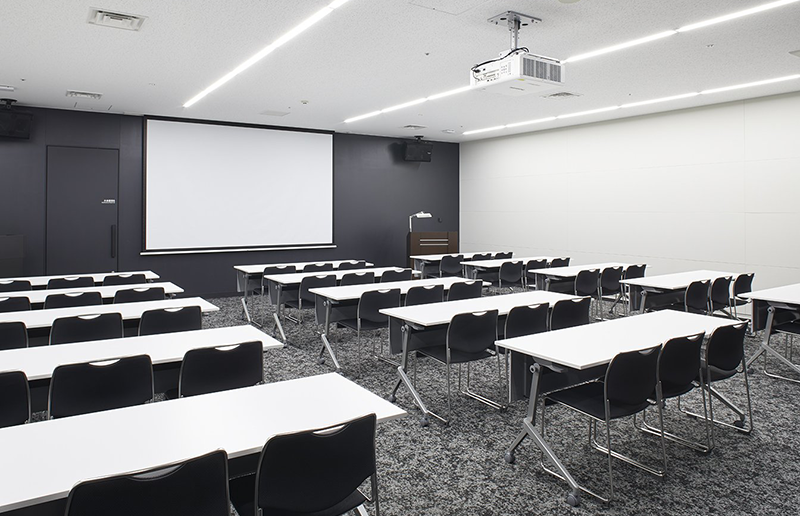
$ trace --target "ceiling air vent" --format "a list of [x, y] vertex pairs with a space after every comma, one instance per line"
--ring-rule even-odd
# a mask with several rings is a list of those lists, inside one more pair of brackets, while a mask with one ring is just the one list
[[281, 117], [285, 116], [289, 114], [289, 112], [273, 110], [266, 110], [259, 113], [260, 115], [277, 117]]
[[558, 99], [578, 97], [583, 96], [580, 94], [569, 92], [564, 91], [542, 96], [542, 98], [551, 99]]
[[93, 8], [90, 11], [88, 23], [108, 27], [126, 30], [139, 31], [146, 17], [135, 15]]
[[73, 97], [86, 99], [97, 100], [101, 99], [102, 95], [101, 93], [86, 92], [73, 90], [66, 90], [66, 97]]
[[415, 130], [424, 129], [427, 127], [425, 126], [410, 124], [411, 125], [407, 125], [400, 127], [403, 129]]

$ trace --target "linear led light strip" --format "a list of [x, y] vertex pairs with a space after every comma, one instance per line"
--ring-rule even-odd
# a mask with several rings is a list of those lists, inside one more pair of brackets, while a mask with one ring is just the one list
[[[649, 36], [640, 38], [567, 58], [563, 63], [570, 63], [579, 61], [665, 38], [677, 34], [713, 25], [795, 3], [800, 0], [778, 0], [751, 8], [710, 19], [704, 21], [683, 26], [677, 29], [665, 31]], [[472, 88], [467, 86], [440, 94], [434, 95], [381, 110], [374, 111], [366, 114], [350, 118], [343, 122], [349, 123], [418, 104], [427, 101], [466, 91]]]
[[321, 9], [270, 44], [213, 83], [205, 89], [185, 103], [183, 107], [188, 108], [241, 73], [255, 64], [278, 48], [294, 38], [324, 18], [336, 9], [350, 0], [334, 0], [328, 5]]
[[622, 109], [631, 108], [665, 102], [674, 101], [697, 96], [718, 93], [798, 79], [800, 79], [800, 74], [799, 74], [748, 83], [694, 92], [655, 99], [637, 102], [611, 106], [603, 108], [532, 120], [468, 131], [464, 132], [463, 135], [470, 135], [535, 124], [551, 121], [595, 114]]

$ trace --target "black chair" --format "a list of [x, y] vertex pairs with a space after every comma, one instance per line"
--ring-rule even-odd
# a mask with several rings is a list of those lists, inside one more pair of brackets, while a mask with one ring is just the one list
[[70, 489], [66, 504], [66, 516], [108, 515], [123, 516], [230, 516], [227, 453], [221, 449], [202, 456], [145, 470], [97, 479], [82, 481]]
[[514, 261], [501, 264], [498, 276], [498, 287], [500, 288], [507, 287], [513, 291], [513, 286], [518, 285], [524, 288], [524, 265], [522, 261]]
[[586, 324], [590, 324], [590, 314], [591, 298], [585, 297], [578, 299], [566, 299], [558, 301], [553, 305], [550, 316], [550, 330], [557, 330]]
[[550, 262], [549, 267], [550, 268], [565, 267], [569, 266], [570, 261], [570, 257], [561, 257], [559, 258], [555, 258]]
[[55, 294], [47, 295], [45, 299], [43, 309], [50, 309], [89, 306], [97, 306], [103, 304], [102, 295], [98, 292], [86, 292], [82, 293], [77, 293]]
[[525, 286], [529, 288], [529, 281], [534, 279], [534, 283], [533, 287], [536, 288], [535, 279], [536, 275], [531, 272], [547, 268], [548, 264], [547, 259], [543, 258], [539, 259], [528, 260], [524, 268]]
[[412, 278], [412, 269], [400, 269], [396, 270], [387, 270], [382, 273], [380, 277], [380, 283], [385, 283], [399, 281], [410, 281]]
[[91, 362], [58, 366], [53, 372], [50, 384], [48, 407], [48, 418], [53, 419], [143, 404], [153, 400], [154, 393], [152, 364], [149, 355], [139, 355], [98, 362]]
[[513, 252], [499, 252], [494, 255], [494, 259], [511, 259], [513, 256]]
[[[650, 399], [655, 391], [661, 429], [663, 426], [663, 412], [657, 373], [660, 345], [645, 350], [620, 353], [609, 363], [603, 382], [590, 382], [548, 394], [545, 400], [565, 406], [590, 419], [589, 433], [590, 445], [608, 456], [608, 497], [581, 488], [586, 492], [608, 503], [614, 498], [612, 458], [616, 458], [662, 478], [666, 469], [666, 457], [663, 433], [661, 436], [661, 452], [663, 463], [661, 469], [649, 466], [612, 450], [610, 422], [613, 420], [634, 415], [643, 411], [651, 405]], [[597, 421], [605, 423], [606, 431], [605, 447], [597, 442]], [[542, 422], [546, 421], [546, 402], [542, 406]], [[556, 473], [543, 463], [543, 467], [552, 474]], [[547, 432], [543, 424], [542, 436]]]
[[[261, 294], [262, 296], [268, 287], [265, 278], [266, 276], [296, 273], [297, 271], [295, 265], [281, 265], [277, 266], [270, 266], [264, 268], [261, 279]], [[273, 303], [276, 297], [273, 292], [270, 292], [269, 300]]]
[[0, 292], [7, 292], [28, 291], [32, 290], [32, 286], [30, 281], [24, 280], [0, 280]]
[[342, 326], [355, 330], [357, 333], [357, 344], [360, 345], [361, 339], [360, 340], [361, 332], [365, 330], [370, 331], [378, 331], [382, 329], [388, 329], [388, 317], [380, 312], [381, 309], [397, 307], [401, 305], [401, 292], [399, 288], [382, 290], [370, 291], [362, 293], [359, 300], [355, 319], [344, 319], [337, 322]]
[[[636, 279], [645, 277], [646, 264], [634, 264], [626, 267], [623, 273], [623, 279]], [[622, 300], [625, 304], [626, 308], [626, 314], [630, 313], [631, 309], [631, 295], [636, 300], [640, 294], [640, 290], [635, 295], [630, 290], [637, 287], [632, 286], [628, 286], [628, 293], [623, 287], [622, 291]]]
[[94, 286], [94, 281], [92, 277], [88, 276], [84, 277], [77, 276], [75, 277], [53, 278], [48, 281], [47, 289], [58, 289], [81, 288], [90, 287]]
[[163, 287], [143, 287], [145, 288], [126, 289], [117, 291], [114, 296], [113, 301], [114, 304], [123, 303], [140, 302], [164, 300], [166, 297], [165, 291]]
[[[701, 374], [701, 350], [704, 338], [704, 332], [695, 335], [672, 338], [665, 343], [661, 348], [658, 360], [658, 377], [661, 387], [661, 396], [662, 400], [681, 397], [698, 387], [704, 388], [702, 383], [697, 381]], [[665, 431], [663, 436], [669, 440], [707, 454], [712, 447], [705, 394], [703, 389], [703, 400], [706, 440], [705, 444], [696, 442]], [[654, 435], [661, 435], [661, 429], [648, 425], [646, 419], [646, 410], [642, 414], [642, 423], [641, 430]], [[650, 399], [655, 400], [657, 396], [655, 391]]]
[[26, 423], [30, 421], [31, 414], [30, 393], [28, 380], [24, 372], [18, 371], [9, 371], [0, 373], [0, 428], [18, 425]]
[[548, 330], [549, 305], [547, 302], [534, 305], [513, 307], [509, 312], [505, 320], [504, 333], [504, 339], [508, 339], [526, 335], [531, 335], [543, 332]]
[[723, 311], [730, 308], [732, 305], [731, 285], [733, 280], [730, 276], [717, 278], [712, 282], [709, 294], [709, 315], [710, 315], [718, 311]]
[[439, 277], [454, 276], [461, 276], [462, 272], [462, 267], [461, 262], [464, 260], [463, 255], [450, 256], [452, 255], [444, 255], [439, 264]]
[[122, 316], [118, 313], [109, 313], [105, 314], [99, 314], [58, 318], [54, 320], [50, 331], [49, 344], [53, 345], [89, 341], [122, 338], [124, 334]]
[[366, 261], [364, 260], [359, 260], [355, 261], [348, 261], [340, 263], [336, 269], [341, 270], [345, 270], [362, 269], [367, 268]]
[[191, 396], [257, 385], [263, 381], [263, 346], [261, 342], [255, 341], [228, 346], [194, 349], [186, 352], [181, 365], [178, 388], [178, 397]]
[[187, 306], [189, 307], [170, 308], [150, 310], [143, 312], [139, 324], [138, 335], [150, 335], [185, 331], [200, 330], [202, 327], [202, 312], [200, 306]]
[[444, 285], [439, 284], [437, 285], [428, 285], [412, 287], [407, 292], [405, 298], [405, 306], [410, 306], [440, 302], [444, 299]]
[[311, 293], [309, 289], [331, 287], [336, 286], [336, 274], [329, 274], [327, 275], [311, 276], [305, 277], [301, 280], [297, 298], [293, 299], [288, 299], [285, 303], [286, 306], [296, 309], [300, 311], [300, 317], [299, 321], [302, 322], [302, 310], [307, 309], [315, 309], [316, 298], [315, 294]]
[[447, 301], [454, 301], [458, 300], [478, 298], [482, 296], [483, 284], [482, 280], [474, 280], [476, 281], [464, 282], [459, 282], [452, 284], [448, 290], [447, 297]]
[[335, 270], [332, 263], [315, 263], [313, 264], [308, 264], [303, 267], [302, 271], [303, 273], [316, 272], [327, 272]]
[[622, 287], [620, 282], [622, 278], [623, 272], [622, 266], [608, 267], [603, 269], [600, 274], [598, 300], [599, 310], [601, 318], [603, 317], [603, 300], [608, 298], [613, 302], [608, 314], [613, 315], [614, 307], [620, 302], [622, 295]]
[[745, 273], [737, 276], [733, 283], [732, 290], [732, 300], [731, 312], [734, 318], [739, 319], [738, 312], [738, 307], [748, 305], [751, 299], [740, 297], [743, 294], [752, 292], [752, 284], [754, 277], [754, 273]]
[[348, 273], [343, 275], [340, 281], [340, 286], [356, 285], [367, 284], [371, 284], [375, 282], [375, 276], [374, 272], [363, 272], [357, 273]]
[[598, 269], [581, 270], [574, 279], [574, 295], [579, 296], [589, 296], [587, 297], [598, 299], [599, 291], [599, 282], [600, 274]]
[[707, 314], [709, 310], [709, 302], [710, 280], [694, 281], [688, 285], [685, 291], [683, 309], [687, 312], [703, 314]]
[[114, 286], [136, 284], [142, 284], [147, 282], [145, 274], [121, 273], [122, 274], [106, 276], [101, 284], [104, 286]]
[[367, 478], [371, 478], [371, 495], [376, 515], [380, 515], [375, 450], [375, 436], [376, 416], [371, 414], [331, 427], [275, 436], [269, 439], [262, 450], [255, 475], [249, 475], [232, 479], [230, 483], [232, 502], [239, 516], [333, 516], [347, 513], [368, 501], [358, 488]]
[[469, 259], [471, 261], [488, 260], [492, 258], [491, 253], [478, 253], [478, 254], [471, 255], [473, 256]]
[[[418, 354], [429, 357], [445, 365], [447, 370], [447, 419], [430, 412], [436, 417], [446, 423], [450, 420], [452, 410], [451, 396], [450, 365], [459, 364], [459, 389], [461, 393], [497, 409], [504, 409], [504, 405], [472, 391], [470, 387], [470, 366], [471, 362], [494, 357], [498, 358], [498, 373], [500, 369], [499, 357], [495, 343], [497, 339], [498, 317], [498, 309], [481, 312], [457, 314], [451, 320], [447, 329], [445, 346], [438, 346], [426, 347], [418, 350]], [[460, 366], [463, 362], [467, 364], [466, 384], [465, 389], [461, 390], [460, 385]], [[499, 381], [502, 391], [502, 377]]]
[[0, 350], [4, 350], [24, 348], [28, 348], [28, 337], [26, 325], [22, 322], [16, 321], [4, 322], [0, 323]]
[[7, 298], [0, 297], [0, 313], [2, 313], [31, 310], [31, 304], [28, 297], [5, 297]]

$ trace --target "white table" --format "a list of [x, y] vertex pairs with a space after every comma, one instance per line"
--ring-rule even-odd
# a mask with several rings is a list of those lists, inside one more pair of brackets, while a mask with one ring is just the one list
[[533, 377], [527, 413], [522, 422], [523, 428], [506, 452], [505, 458], [508, 463], [514, 462], [516, 449], [526, 437], [530, 437], [570, 486], [571, 491], [567, 501], [572, 505], [579, 504], [581, 487], [574, 479], [535, 427], [534, 420], [541, 393], [539, 387], [543, 366], [558, 370], [570, 369], [583, 371], [609, 363], [618, 353], [644, 349], [660, 345], [671, 338], [704, 332], [708, 335], [720, 327], [740, 324], [740, 321], [675, 311], [665, 310], [581, 326], [498, 341], [497, 345], [512, 351], [533, 357], [537, 363], [532, 366]]
[[81, 480], [125, 473], [187, 459], [223, 448], [231, 459], [259, 453], [267, 440], [276, 435], [330, 426], [371, 413], [383, 422], [404, 416], [403, 410], [339, 375], [332, 373], [322, 375], [70, 417], [0, 429], [0, 453], [3, 463], [0, 473], [0, 513], [65, 498], [72, 486]]
[[477, 278], [479, 272], [499, 270], [504, 263], [517, 262], [522, 262], [523, 266], [523, 276], [525, 273], [524, 268], [527, 263], [532, 260], [544, 260], [549, 264], [554, 259], [559, 257], [547, 256], [538, 256], [534, 257], [523, 257], [503, 259], [477, 260], [463, 261], [462, 265], [464, 268], [465, 276], [470, 277]]
[[[421, 286], [442, 285], [447, 292], [454, 283], [462, 283], [471, 281], [464, 278], [451, 277], [436, 278], [395, 282], [316, 288], [310, 290], [315, 296], [317, 323], [323, 325], [323, 331], [321, 337], [323, 344], [323, 351], [327, 350], [337, 370], [341, 369], [332, 347], [328, 339], [330, 323], [337, 321], [331, 316], [336, 305], [357, 302], [365, 292], [393, 289], [400, 289], [402, 296], [406, 295], [409, 289]], [[485, 287], [490, 284], [483, 282]]]
[[587, 270], [598, 269], [601, 274], [604, 268], [621, 267], [624, 269], [631, 265], [630, 263], [610, 262], [606, 263], [599, 263], [580, 265], [574, 265], [563, 267], [537, 269], [529, 272], [533, 276], [538, 289], [548, 290], [552, 279], [556, 279], [564, 281], [576, 278], [579, 273]]
[[[763, 340], [758, 351], [746, 362], [749, 368], [757, 358], [766, 352], [775, 357], [782, 363], [800, 374], [800, 367], [778, 352], [770, 345], [770, 341], [776, 310], [800, 311], [800, 283], [768, 289], [740, 294], [739, 297], [750, 299], [756, 302], [768, 304], [766, 325]], [[755, 305], [753, 311], [754, 315], [756, 311]], [[792, 381], [796, 380], [783, 377]]]
[[[412, 342], [412, 334], [440, 330], [450, 323], [453, 316], [463, 313], [478, 312], [497, 309], [501, 316], [507, 315], [512, 308], [543, 303], [551, 304], [564, 299], [575, 299], [575, 296], [545, 291], [533, 291], [504, 295], [490, 296], [478, 298], [386, 309], [380, 311], [390, 317], [390, 349], [392, 353], [402, 352], [401, 364], [397, 367], [399, 378], [389, 399], [393, 401], [400, 386], [404, 384], [423, 413], [421, 421], [424, 426], [429, 423], [429, 414], [443, 421], [441, 417], [429, 410], [426, 406], [407, 375], [409, 353], [425, 346], [423, 342]], [[395, 340], [391, 338], [393, 327], [399, 327], [401, 342], [399, 349]], [[435, 344], [442, 344], [437, 339]]]
[[739, 273], [726, 272], [709, 270], [696, 270], [684, 272], [623, 280], [620, 283], [628, 287], [633, 286], [639, 286], [642, 290], [640, 305], [641, 312], [644, 312], [646, 300], [648, 293], [665, 293], [669, 292], [684, 291], [692, 282], [709, 280], [712, 282], [718, 278], [729, 277], [735, 278]]
[[99, 292], [104, 300], [113, 299], [116, 293], [121, 290], [153, 288], [162, 287], [167, 295], [173, 295], [185, 292], [182, 288], [170, 282], [152, 282], [150, 283], [107, 286], [98, 286], [78, 288], [58, 289], [42, 289], [27, 291], [5, 292], [0, 292], [0, 298], [7, 297], [27, 297], [32, 305], [37, 305], [44, 304], [46, 297], [58, 294], [79, 294], [89, 292]]
[[35, 328], [49, 328], [57, 318], [110, 313], [121, 313], [123, 320], [132, 320], [139, 319], [144, 312], [148, 310], [194, 306], [200, 306], [203, 313], [219, 311], [218, 307], [199, 297], [179, 298], [157, 301], [138, 302], [63, 308], [0, 313], [0, 322], [22, 321], [29, 330]]
[[147, 281], [151, 281], [160, 278], [157, 274], [152, 271], [146, 271], [122, 271], [114, 272], [88, 273], [61, 275], [37, 276], [0, 278], [0, 281], [17, 280], [29, 281], [33, 288], [46, 288], [49, 280], [54, 279], [73, 278], [91, 276], [96, 284], [102, 284], [103, 280], [108, 276], [144, 274]]
[[438, 269], [438, 264], [445, 256], [449, 256], [453, 257], [462, 256], [464, 261], [469, 260], [474, 256], [480, 254], [485, 255], [487, 254], [493, 257], [499, 252], [496, 251], [492, 252], [466, 252], [443, 254], [415, 255], [409, 256], [414, 262], [414, 268], [422, 271], [423, 278], [425, 275], [425, 268], [435, 265]]

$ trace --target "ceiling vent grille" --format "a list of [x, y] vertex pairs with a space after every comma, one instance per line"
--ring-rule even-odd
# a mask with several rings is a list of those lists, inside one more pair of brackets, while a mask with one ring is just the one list
[[427, 127], [425, 126], [411, 124], [400, 127], [403, 129], [415, 130], [424, 129]]
[[69, 97], [81, 98], [85, 99], [98, 100], [102, 98], [102, 94], [100, 93], [86, 92], [74, 90], [66, 90], [66, 96]]
[[578, 97], [583, 96], [580, 94], [563, 91], [564, 92], [559, 92], [547, 95], [542, 96], [542, 98], [551, 99], [560, 99]]
[[260, 115], [278, 117], [282, 117], [287, 115], [291, 113], [284, 111], [270, 110], [266, 110], [259, 113]]
[[88, 23], [108, 27], [139, 32], [146, 17], [141, 16], [92, 8], [90, 12]]

